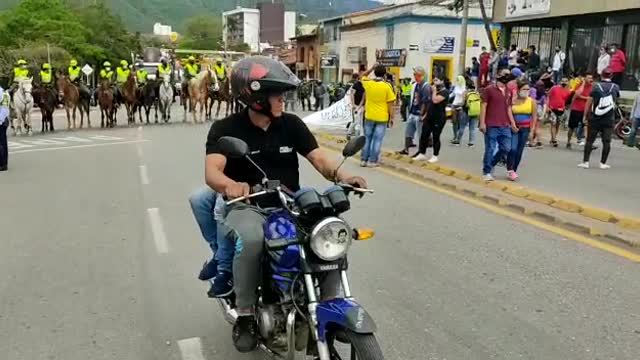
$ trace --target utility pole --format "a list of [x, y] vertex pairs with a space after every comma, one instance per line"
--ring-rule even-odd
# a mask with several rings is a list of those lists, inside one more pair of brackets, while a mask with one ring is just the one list
[[48, 42], [47, 43], [47, 51], [48, 63], [51, 64], [50, 48], [50, 46]]
[[463, 9], [462, 18], [460, 48], [459, 57], [460, 75], [465, 75], [466, 61], [467, 37], [468, 24], [469, 14], [469, 0], [462, 0], [462, 11]]

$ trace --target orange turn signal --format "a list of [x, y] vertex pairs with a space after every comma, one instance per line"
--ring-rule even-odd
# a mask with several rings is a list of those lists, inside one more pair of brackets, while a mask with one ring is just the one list
[[367, 240], [372, 238], [376, 235], [375, 234], [374, 230], [369, 228], [359, 228], [355, 230], [357, 235], [354, 240]]

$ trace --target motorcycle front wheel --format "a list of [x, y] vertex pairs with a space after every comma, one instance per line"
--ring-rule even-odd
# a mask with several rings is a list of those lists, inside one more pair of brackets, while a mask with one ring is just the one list
[[330, 348], [332, 360], [384, 360], [384, 356], [374, 334], [359, 334], [347, 329], [341, 329], [336, 332], [334, 339], [348, 346], [335, 346], [337, 341], [331, 341]]

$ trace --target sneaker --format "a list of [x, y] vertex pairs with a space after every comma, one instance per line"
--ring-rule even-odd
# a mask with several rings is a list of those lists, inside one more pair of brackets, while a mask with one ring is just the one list
[[558, 142], [556, 141], [551, 141], [551, 145], [555, 148], [559, 147], [558, 146]]
[[507, 172], [507, 176], [509, 180], [514, 181], [518, 179], [518, 176], [516, 172], [512, 170], [511, 170]]
[[612, 167], [609, 165], [604, 163], [600, 163], [599, 167], [603, 170], [609, 169]]
[[580, 140], [578, 143], [578, 146], [585, 146], [585, 144], [586, 144], [584, 140]]
[[543, 148], [543, 144], [541, 142], [537, 142], [536, 145], [537, 148], [539, 149]]
[[239, 316], [236, 321], [233, 327], [232, 337], [234, 345], [239, 352], [246, 353], [254, 351], [258, 346], [258, 333], [257, 324], [254, 316]]
[[572, 147], [571, 143], [568, 142], [566, 145], [567, 150], [568, 149], [571, 149], [571, 145]]
[[369, 162], [368, 164], [367, 162], [367, 167], [372, 168], [376, 168], [380, 166], [380, 164], [378, 163]]
[[595, 145], [592, 145], [592, 150], [597, 150], [599, 147]]
[[438, 162], [438, 157], [434, 155], [434, 156], [431, 157], [428, 161], [428, 163], [434, 163]]
[[579, 167], [581, 168], [588, 169], [590, 166], [589, 162], [582, 162], [584, 163], [579, 163], [578, 166]]
[[367, 162], [365, 161], [361, 161], [360, 164], [361, 167], [365, 167], [367, 166]]
[[211, 259], [211, 260], [204, 263], [202, 268], [198, 276], [198, 279], [202, 281], [206, 281], [211, 279], [215, 277], [217, 272], [217, 263], [215, 259]]
[[402, 149], [404, 150], [397, 151], [397, 154], [404, 155], [409, 155], [409, 153], [407, 149]]
[[484, 174], [482, 177], [483, 181], [490, 182], [495, 180], [493, 176], [490, 174]]
[[460, 141], [456, 140], [452, 140], [451, 144], [455, 146], [459, 146], [460, 145]]
[[224, 297], [228, 296], [232, 294], [234, 290], [233, 278], [233, 274], [225, 271], [221, 271], [211, 282], [211, 287], [208, 292], [208, 296], [213, 298], [216, 297]]
[[418, 154], [413, 157], [414, 160], [419, 161], [425, 161], [427, 160], [427, 156], [426, 158], [425, 154], [418, 153]]
[[472, 143], [469, 143], [468, 146], [469, 148], [473, 148], [476, 146]]

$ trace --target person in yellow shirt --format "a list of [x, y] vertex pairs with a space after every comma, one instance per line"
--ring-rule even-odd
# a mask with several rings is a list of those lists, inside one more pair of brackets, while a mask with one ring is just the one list
[[[365, 110], [364, 133], [366, 138], [366, 142], [362, 152], [361, 166], [378, 167], [381, 148], [387, 127], [393, 126], [393, 108], [396, 97], [393, 87], [389, 83], [385, 81], [384, 77], [387, 72], [384, 66], [377, 64], [365, 72], [361, 80], [364, 88], [366, 97]], [[375, 77], [370, 80], [367, 76], [373, 72]]]

